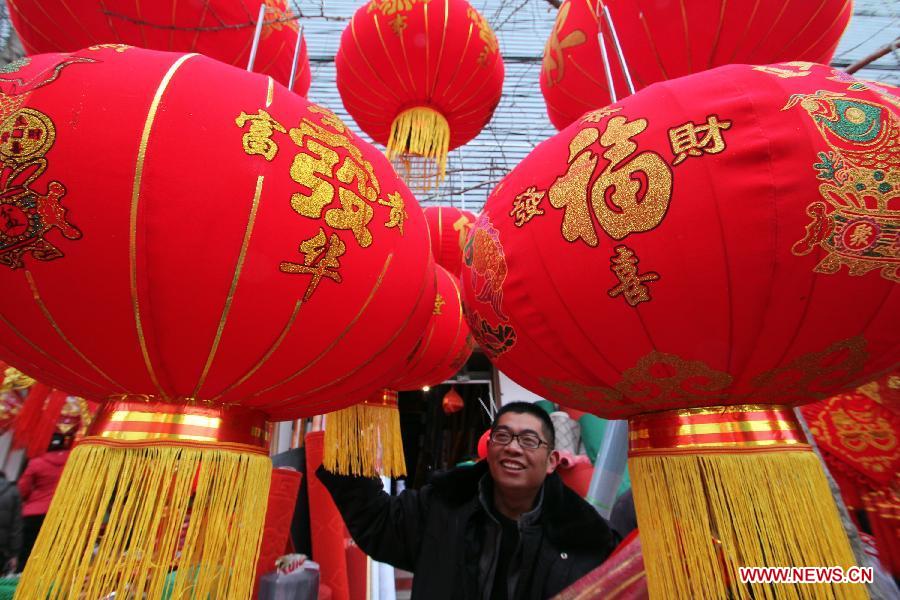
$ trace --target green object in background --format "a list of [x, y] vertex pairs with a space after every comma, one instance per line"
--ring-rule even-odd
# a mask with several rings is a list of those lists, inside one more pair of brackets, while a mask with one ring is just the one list
[[0, 579], [0, 600], [13, 600], [17, 586], [19, 581], [19, 577], [4, 577]]
[[558, 410], [557, 405], [547, 400], [537, 400], [534, 404], [539, 407], [546, 411], [548, 415]]
[[581, 427], [581, 438], [587, 455], [593, 464], [595, 462], [605, 432], [607, 421], [592, 414], [584, 414], [579, 419], [579, 423]]

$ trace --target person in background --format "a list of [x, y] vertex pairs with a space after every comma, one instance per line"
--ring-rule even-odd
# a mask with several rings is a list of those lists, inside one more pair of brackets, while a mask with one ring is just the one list
[[19, 492], [15, 483], [8, 481], [4, 472], [0, 471], [0, 563], [4, 574], [17, 572], [19, 555], [21, 551], [23, 542], [23, 523], [21, 501]]
[[554, 472], [560, 458], [554, 447], [554, 428], [546, 412], [527, 402], [513, 402], [499, 409], [489, 435], [486, 460], [439, 474], [420, 490], [406, 490], [394, 498], [383, 492], [380, 480], [331, 474], [321, 467], [315, 472], [330, 492], [354, 540], [363, 551], [376, 560], [414, 573], [412, 599], [423, 600], [536, 600], [552, 597], [602, 563], [613, 550], [618, 540], [605, 522], [589, 504], [564, 485]]
[[17, 483], [23, 507], [22, 512], [24, 519], [24, 538], [21, 553], [19, 557], [19, 567], [23, 570], [32, 550], [56, 489], [69, 454], [71, 439], [55, 432], [46, 454], [29, 461], [27, 467]]

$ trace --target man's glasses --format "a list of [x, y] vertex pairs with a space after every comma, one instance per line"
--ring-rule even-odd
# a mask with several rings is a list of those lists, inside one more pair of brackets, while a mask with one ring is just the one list
[[505, 446], [509, 444], [515, 439], [517, 439], [520, 447], [524, 449], [531, 450], [537, 449], [542, 445], [546, 445], [549, 447], [548, 443], [540, 439], [536, 433], [528, 431], [518, 434], [514, 434], [506, 429], [494, 429], [490, 435], [490, 440], [494, 443]]

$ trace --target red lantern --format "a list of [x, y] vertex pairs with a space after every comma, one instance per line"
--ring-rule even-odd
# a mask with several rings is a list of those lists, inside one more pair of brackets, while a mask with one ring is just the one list
[[394, 380], [390, 387], [397, 390], [415, 390], [426, 386], [437, 385], [455, 374], [465, 363], [471, 354], [474, 342], [465, 321], [458, 283], [444, 268], [438, 266], [436, 270], [437, 274], [437, 292], [434, 302], [431, 320], [424, 331], [416, 348], [408, 359], [403, 374]]
[[462, 252], [467, 237], [476, 219], [475, 215], [468, 211], [449, 206], [431, 206], [424, 209], [425, 217], [429, 228], [432, 252], [437, 263], [458, 278], [462, 268]]
[[[188, 526], [204, 528], [178, 560], [186, 575], [174, 587], [192, 586], [205, 597], [227, 563], [232, 575], [215, 594], [233, 597], [249, 595], [270, 470], [264, 420], [313, 414], [339, 407], [394, 377], [429, 319], [433, 292], [427, 234], [420, 208], [382, 154], [358, 139], [330, 111], [311, 104], [272, 81], [201, 56], [103, 48], [66, 55], [38, 55], [0, 77], [0, 186], [0, 354], [44, 382], [77, 395], [105, 400], [90, 435], [74, 450], [45, 524], [34, 555], [51, 562], [31, 561], [20, 585], [42, 598], [62, 580], [72, 582], [63, 595], [100, 597], [112, 591], [102, 571], [88, 580], [58, 571], [59, 565], [77, 566], [97, 540], [74, 536], [65, 545], [53, 541], [56, 530], [80, 522], [87, 529], [107, 518], [105, 506], [85, 512], [90, 493], [109, 493], [116, 503], [98, 552], [109, 553], [109, 570], [121, 559], [113, 532], [130, 528], [119, 512], [124, 496], [143, 499], [147, 520], [164, 508], [145, 496], [172, 497], [160, 529], [128, 534], [146, 561], [174, 561], [174, 549], [157, 542], [183, 523], [191, 484], [197, 474], [197, 495], [214, 493], [231, 504], [235, 527], [203, 527], [215, 505], [195, 500]], [[156, 590], [166, 573], [136, 567], [113, 577], [116, 585]], [[222, 548], [223, 555], [203, 559], [213, 570], [193, 566], [200, 548]], [[152, 468], [159, 472], [139, 481], [121, 481], [130, 469]], [[223, 542], [239, 524], [243, 542]], [[244, 484], [219, 487], [223, 476]], [[91, 464], [109, 465], [110, 473], [98, 473]], [[112, 466], [123, 462], [131, 466], [119, 473]]]
[[[710, 543], [705, 517], [724, 507], [697, 506], [696, 524], [674, 521], [676, 499], [656, 497], [655, 509], [637, 487], [653, 485], [659, 495], [678, 473], [694, 480], [698, 461], [712, 461], [703, 449], [715, 445], [737, 453], [720, 488], [738, 504], [753, 503], [739, 483], [759, 476], [769, 486], [782, 485], [793, 506], [772, 505], [791, 527], [769, 526], [773, 513], [759, 512], [760, 522], [735, 521], [735, 527], [761, 527], [775, 547], [785, 548], [789, 535], [809, 553], [798, 564], [840, 564], [853, 558], [847, 545], [825, 547], [812, 541], [823, 532], [839, 540], [844, 536], [829, 498], [824, 478], [791, 412], [779, 407], [805, 403], [858, 385], [897, 365], [900, 336], [897, 245], [900, 228], [900, 195], [897, 97], [887, 90], [822, 66], [786, 64], [765, 67], [729, 66], [656, 85], [611, 106], [594, 111], [538, 147], [494, 190], [468, 241], [462, 281], [470, 325], [479, 344], [505, 373], [540, 396], [608, 418], [631, 418], [631, 468], [639, 519], [652, 526], [642, 532], [656, 559], [647, 562], [651, 586], [660, 597], [694, 597], [710, 585], [727, 585], [712, 563], [691, 578], [675, 577], [676, 543], [705, 553]], [[730, 560], [765, 561], [730, 536], [721, 540]], [[751, 459], [745, 453], [765, 445], [774, 452]], [[821, 499], [808, 493], [821, 482]], [[797, 486], [800, 477], [809, 477], [810, 487]], [[791, 468], [773, 469], [769, 458]], [[671, 491], [684, 491], [684, 484], [672, 483]]]
[[[176, 0], [156, 0], [142, 3], [129, 0], [69, 0], [65, 2], [45, 2], [41, 0], [8, 0], [10, 17], [27, 54], [76, 51], [89, 46], [112, 44], [122, 44], [157, 50], [201, 53], [231, 65], [247, 68], [260, 3], [249, 0], [226, 1], [180, 2]], [[255, 71], [271, 75], [277, 82], [287, 84], [299, 27], [297, 19], [286, 0], [265, 0], [266, 11], [254, 67]], [[306, 45], [303, 39], [292, 90], [305, 97], [310, 87], [310, 70]]]
[[442, 409], [445, 414], [448, 415], [458, 412], [464, 408], [464, 400], [457, 391], [455, 387], [451, 387], [451, 389], [446, 393], [442, 399]]
[[598, 34], [602, 31], [617, 97], [626, 96], [629, 90], [616, 54], [612, 33], [602, 14], [604, 7], [609, 10], [635, 88], [640, 89], [653, 83], [732, 63], [764, 64], [785, 61], [829, 62], [852, 13], [852, 4], [843, 0], [816, 0], [790, 6], [781, 0], [762, 0], [754, 2], [731, 2], [724, 0], [697, 2], [649, 2], [645, 0], [566, 0], [560, 7], [554, 27], [545, 47], [540, 82], [551, 121], [560, 131], [586, 112], [611, 103]]
[[441, 6], [425, 0], [373, 0], [359, 8], [343, 33], [336, 58], [337, 84], [344, 105], [359, 126], [377, 142], [387, 147], [388, 156], [417, 155], [437, 162], [437, 173], [426, 173], [429, 178], [444, 179], [447, 152], [473, 139], [489, 121], [500, 98], [504, 71], [497, 40], [487, 21], [465, 0], [445, 0]]

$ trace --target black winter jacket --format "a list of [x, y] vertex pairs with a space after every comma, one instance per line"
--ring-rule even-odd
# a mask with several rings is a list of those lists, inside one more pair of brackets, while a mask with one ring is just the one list
[[23, 534], [23, 520], [21, 508], [21, 501], [18, 489], [15, 483], [9, 481], [4, 477], [0, 476], [0, 559], [4, 560], [18, 556], [22, 548]]
[[[334, 475], [320, 467], [316, 473], [331, 494], [354, 540], [363, 551], [374, 559], [414, 573], [412, 597], [417, 600], [485, 600], [489, 598], [501, 528], [487, 506], [486, 489], [493, 485], [485, 462], [469, 467], [462, 467], [437, 475], [419, 491], [407, 490], [395, 498], [384, 493], [380, 480]], [[509, 565], [510, 600], [542, 600], [551, 597], [602, 563], [613, 550], [618, 539], [593, 508], [553, 474], [546, 479], [538, 509], [519, 519], [520, 544]]]

